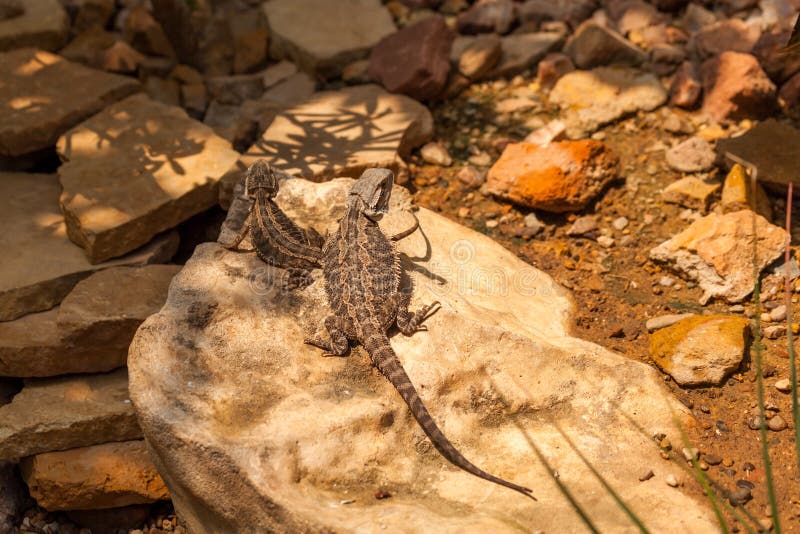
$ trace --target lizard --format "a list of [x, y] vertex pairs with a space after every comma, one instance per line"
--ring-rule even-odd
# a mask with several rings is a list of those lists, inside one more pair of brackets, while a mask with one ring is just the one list
[[[408, 293], [400, 291], [401, 268], [399, 255], [391, 241], [378, 226], [378, 220], [387, 212], [394, 176], [390, 170], [381, 168], [367, 169], [351, 188], [346, 201], [346, 211], [339, 221], [339, 229], [327, 237], [322, 252], [322, 267], [327, 299], [332, 311], [323, 321], [323, 328], [316, 334], [305, 339], [306, 343], [324, 349], [328, 355], [345, 356], [352, 340], [363, 346], [375, 367], [391, 382], [409, 408], [413, 416], [439, 453], [452, 464], [478, 477], [509, 488], [535, 500], [530, 489], [510, 482], [485, 472], [467, 460], [446, 437], [432, 418], [390, 344], [387, 332], [395, 323], [403, 334], [410, 335], [420, 330], [426, 330], [422, 323], [438, 309], [439, 303], [434, 302], [414, 312], [409, 311]], [[328, 340], [321, 334], [328, 333]]]

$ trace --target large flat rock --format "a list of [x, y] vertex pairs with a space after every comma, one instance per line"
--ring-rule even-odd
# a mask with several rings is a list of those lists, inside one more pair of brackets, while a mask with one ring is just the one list
[[[716, 525], [705, 503], [663, 483], [669, 473], [685, 479], [683, 471], [662, 459], [651, 435], [662, 431], [679, 443], [673, 413], [687, 426], [693, 424], [686, 409], [669, 394], [655, 369], [568, 335], [574, 320], [570, 295], [546, 274], [527, 265], [492, 240], [422, 208], [416, 212], [423, 230], [398, 243], [415, 288], [412, 307], [439, 299], [443, 308], [426, 322], [429, 330], [409, 337], [392, 334], [391, 343], [435, 419], [465, 456], [490, 472], [533, 488], [538, 503], [452, 467], [434, 450], [391, 385], [373, 368], [360, 348], [343, 358], [328, 358], [302, 341], [328, 311], [321, 276], [305, 289], [287, 294], [274, 280], [285, 272], [265, 266], [253, 253], [233, 252], [211, 243], [199, 246], [171, 287], [167, 305], [141, 326], [130, 351], [131, 395], [156, 464], [189, 530], [225, 532], [482, 532], [581, 532], [585, 528], [558, 490], [532, 448], [537, 446], [602, 532], [636, 530], [565, 439], [570, 440], [654, 532], [712, 532]], [[324, 231], [341, 209], [350, 179], [314, 184], [297, 179], [284, 181], [276, 202], [300, 222]], [[404, 209], [409, 195], [396, 187], [390, 212], [381, 225], [394, 234], [414, 221]], [[647, 483], [637, 480], [651, 468], [657, 475]], [[393, 498], [375, 501], [377, 490], [388, 491]]]
[[0, 248], [5, 254], [0, 266], [0, 321], [9, 321], [27, 314], [49, 309], [59, 304], [78, 282], [95, 271], [118, 265], [141, 265], [168, 261], [177, 250], [178, 242], [177, 233], [169, 233], [159, 237], [129, 254], [111, 261], [95, 264], [89, 263], [82, 249], [69, 240], [64, 219], [58, 204], [61, 189], [56, 175], [13, 173], [0, 173], [0, 220], [4, 226], [0, 237]]
[[127, 370], [121, 369], [110, 373], [28, 381], [22, 391], [16, 395], [10, 404], [0, 407], [0, 460], [13, 460], [45, 452], [63, 450], [115, 441], [124, 441], [142, 438], [128, 394]]
[[99, 111], [111, 103], [140, 90], [140, 85], [135, 79], [95, 70], [68, 61], [47, 52], [30, 49], [21, 49], [0, 54], [0, 102], [7, 103], [0, 108], [0, 156], [17, 156], [37, 151], [54, 145], [59, 135], [84, 119]]
[[270, 40], [270, 54], [277, 59], [289, 58], [308, 73], [328, 78], [336, 77], [345, 66], [354, 61], [366, 57], [371, 49], [383, 38], [396, 31], [391, 15], [379, 0], [338, 0], [334, 2], [327, 0], [272, 0], [264, 4], [263, 9], [268, 21]]
[[0, 52], [25, 47], [36, 47], [44, 50], [55, 51], [61, 48], [66, 42], [70, 26], [69, 16], [59, 0], [3, 0], [2, 5], [4, 9], [0, 13]]
[[125, 254], [147, 242], [154, 236], [215, 205], [218, 199], [218, 181], [236, 162], [238, 155], [227, 141], [216, 135], [211, 128], [190, 118], [183, 109], [157, 102], [140, 93], [115, 104], [59, 137], [57, 149], [65, 163], [59, 168], [59, 177], [63, 190], [60, 201], [66, 219], [69, 238], [84, 248], [91, 262], [96, 263]]
[[127, 358], [128, 347], [139, 325], [150, 315], [158, 311], [165, 302], [168, 287], [172, 278], [181, 268], [176, 265], [153, 265], [142, 267], [115, 267], [94, 274], [77, 284], [58, 308], [41, 313], [31, 314], [14, 321], [0, 323], [0, 376], [41, 377], [72, 373], [103, 372], [124, 366]]

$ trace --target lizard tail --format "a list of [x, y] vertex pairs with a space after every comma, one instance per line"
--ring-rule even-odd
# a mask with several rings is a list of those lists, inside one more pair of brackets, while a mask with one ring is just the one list
[[478, 477], [514, 490], [534, 500], [531, 489], [512, 483], [483, 471], [469, 461], [456, 449], [439, 428], [423, 403], [411, 381], [389, 343], [388, 337], [383, 334], [375, 334], [368, 337], [368, 342], [365, 347], [373, 363], [378, 369], [394, 386], [410, 409], [412, 414], [434, 446], [444, 458], [456, 466]]

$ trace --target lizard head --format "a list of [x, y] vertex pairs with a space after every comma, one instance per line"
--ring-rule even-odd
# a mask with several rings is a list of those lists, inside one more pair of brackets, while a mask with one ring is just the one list
[[279, 187], [277, 178], [270, 165], [265, 160], [261, 159], [248, 166], [245, 176], [245, 195], [249, 198], [254, 198], [257, 190], [265, 190], [269, 198], [273, 198], [277, 194]]
[[372, 220], [377, 220], [384, 214], [388, 212], [389, 201], [391, 194], [394, 177], [392, 170], [381, 168], [373, 168], [366, 170], [351, 188], [348, 195], [347, 204], [348, 208], [356, 209]]

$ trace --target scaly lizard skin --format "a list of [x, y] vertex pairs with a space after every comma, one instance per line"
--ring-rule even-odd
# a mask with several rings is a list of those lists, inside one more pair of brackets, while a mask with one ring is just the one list
[[421, 324], [438, 304], [434, 302], [413, 313], [408, 311], [408, 297], [399, 290], [401, 269], [398, 255], [391, 240], [380, 230], [377, 221], [387, 210], [394, 176], [388, 169], [370, 169], [365, 171], [349, 192], [346, 204], [346, 212], [341, 219], [338, 231], [328, 237], [324, 246], [322, 261], [326, 292], [332, 313], [323, 320], [330, 340], [318, 335], [305, 341], [328, 351], [331, 355], [343, 356], [348, 352], [350, 340], [363, 345], [372, 362], [397, 390], [410, 409], [413, 416], [436, 448], [448, 461], [474, 475], [517, 491], [535, 500], [530, 489], [512, 483], [484, 472], [466, 459], [447, 439], [431, 417], [392, 348], [386, 332], [394, 323], [406, 336], [422, 329]]

